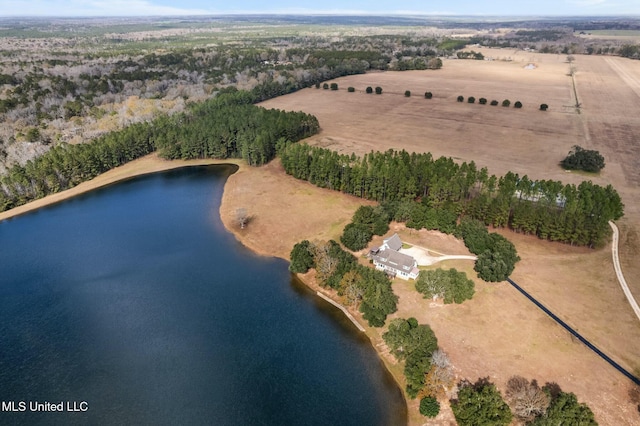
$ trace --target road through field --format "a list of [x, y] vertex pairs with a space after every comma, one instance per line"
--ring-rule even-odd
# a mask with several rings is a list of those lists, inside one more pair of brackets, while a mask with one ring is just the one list
[[604, 58], [607, 63], [630, 88], [640, 97], [640, 80], [638, 79], [630, 73], [620, 64], [618, 59], [608, 58]]
[[625, 295], [636, 315], [640, 320], [640, 308], [629, 288], [623, 275], [621, 268], [618, 253], [619, 233], [618, 229], [614, 222], [609, 221], [609, 224], [613, 230], [612, 253], [614, 268], [618, 279]]

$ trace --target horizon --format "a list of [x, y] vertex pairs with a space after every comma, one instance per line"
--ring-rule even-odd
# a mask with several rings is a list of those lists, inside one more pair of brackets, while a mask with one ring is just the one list
[[631, 18], [640, 17], [640, 4], [635, 0], [546, 0], [513, 2], [505, 0], [497, 0], [488, 4], [482, 4], [469, 0], [433, 0], [426, 2], [415, 0], [398, 0], [392, 3], [379, 0], [326, 0], [322, 3], [323, 7], [313, 8], [300, 7], [298, 1], [290, 0], [275, 0], [265, 7], [264, 2], [253, 0], [238, 0], [230, 5], [202, 0], [115, 0], [108, 2], [96, 0], [0, 0], [0, 18], [97, 18], [120, 17], [124, 18], [145, 17], [226, 16], [278, 15], [301, 16], [349, 16], [438, 17], [505, 18], [612, 17]]

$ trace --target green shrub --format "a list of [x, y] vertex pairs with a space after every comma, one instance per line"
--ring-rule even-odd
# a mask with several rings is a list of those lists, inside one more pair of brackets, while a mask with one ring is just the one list
[[432, 92], [425, 92], [425, 94], [424, 95], [426, 99], [432, 99], [433, 95]]
[[546, 104], [544, 103], [540, 105], [539, 109], [542, 111], [548, 111], [546, 110], [550, 107]]
[[329, 87], [328, 83], [324, 83], [323, 85], [323, 89], [325, 90], [329, 89]]
[[330, 88], [332, 90], [338, 90], [338, 84], [336, 83], [331, 83]]
[[459, 426], [506, 426], [512, 421], [512, 414], [508, 406], [504, 401], [500, 393], [495, 386], [486, 379], [480, 379], [474, 384], [465, 381], [460, 383], [457, 400], [451, 400], [451, 408]]
[[509, 107], [511, 103], [510, 100], [506, 99], [502, 102], [502, 106], [505, 107]]
[[375, 89], [375, 93], [379, 95], [382, 94], [383, 89], [379, 86], [378, 85]]
[[440, 409], [440, 405], [436, 399], [432, 397], [421, 398], [419, 410], [421, 414], [427, 417], [432, 418], [436, 417], [439, 413]]
[[406, 97], [410, 97], [411, 96], [411, 92], [408, 90], [407, 89], [404, 93], [405, 98]]
[[476, 101], [475, 97], [472, 96], [468, 98], [468, 103], [472, 104], [475, 103], [475, 99]]
[[354, 92], [355, 92], [355, 88], [353, 87], [348, 87], [347, 91], [351, 93]]
[[314, 262], [313, 255], [310, 249], [310, 242], [307, 240], [303, 240], [302, 242], [295, 244], [290, 254], [290, 261], [289, 270], [294, 273], [306, 273], [310, 268], [314, 267]]
[[457, 97], [457, 102], [464, 102], [464, 97], [461, 95]]
[[496, 106], [500, 103], [496, 100], [492, 100], [490, 103], [491, 106]]
[[345, 226], [342, 236], [340, 237], [340, 241], [348, 248], [353, 251], [357, 251], [366, 247], [372, 237], [372, 234], [370, 230], [366, 225], [355, 223], [350, 223]]
[[581, 170], [596, 173], [605, 167], [605, 161], [603, 156], [596, 150], [586, 150], [576, 145], [568, 154], [566, 158], [561, 163], [562, 167], [569, 170]]
[[522, 104], [520, 101], [516, 101], [514, 104], [514, 108], [522, 108], [523, 105]]
[[487, 104], [487, 99], [483, 97], [479, 99], [479, 103], [483, 105]]
[[368, 94], [372, 94], [373, 92], [373, 88], [370, 86], [369, 85], [366, 89], [366, 93]]

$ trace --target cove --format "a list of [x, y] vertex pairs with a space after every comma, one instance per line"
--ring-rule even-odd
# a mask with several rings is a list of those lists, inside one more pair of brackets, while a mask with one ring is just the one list
[[[2, 402], [26, 403], [26, 412], [0, 411], [1, 424], [196, 424], [219, 425], [405, 425], [407, 414], [402, 394], [369, 343], [339, 311], [320, 299], [288, 273], [286, 261], [254, 255], [223, 228], [218, 212], [226, 177], [235, 170], [226, 166], [188, 168], [131, 179], [0, 223], [0, 398]], [[87, 402], [87, 412], [30, 412], [29, 403], [75, 403]]]

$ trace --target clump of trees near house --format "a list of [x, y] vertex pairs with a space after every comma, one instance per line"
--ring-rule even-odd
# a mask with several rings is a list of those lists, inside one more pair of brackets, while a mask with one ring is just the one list
[[475, 292], [473, 281], [467, 278], [466, 273], [458, 271], [454, 268], [447, 270], [440, 268], [433, 270], [424, 270], [420, 272], [415, 283], [416, 290], [424, 295], [424, 298], [442, 298], [445, 304], [455, 303], [459, 304], [472, 298]]
[[480, 60], [484, 60], [484, 55], [480, 52], [476, 52], [472, 50], [470, 51], [460, 51], [456, 52], [456, 55], [458, 59], [469, 59]]
[[345, 226], [343, 233], [340, 239], [343, 244], [352, 251], [357, 251], [366, 247], [374, 235], [383, 235], [388, 231], [389, 227], [390, 217], [387, 211], [381, 206], [361, 206], [356, 210], [350, 223]]
[[595, 173], [597, 173], [605, 167], [605, 161], [603, 156], [596, 150], [588, 150], [576, 145], [561, 162], [562, 167], [569, 170], [580, 170]]
[[465, 217], [461, 221], [457, 231], [462, 238], [466, 246], [470, 251], [478, 256], [474, 269], [480, 278], [489, 282], [497, 282], [505, 280], [513, 271], [515, 265], [520, 259], [513, 244], [501, 235], [497, 233], [489, 233], [485, 225], [478, 220]]
[[373, 327], [382, 327], [385, 323], [387, 316], [396, 311], [397, 299], [391, 288], [391, 283], [385, 273], [359, 264], [353, 255], [343, 250], [337, 242], [333, 241], [312, 243], [306, 240], [295, 245], [291, 252], [289, 270], [294, 273], [306, 273], [312, 268], [316, 270], [316, 278], [320, 286], [335, 289], [346, 305], [353, 306], [363, 313], [363, 318]]

